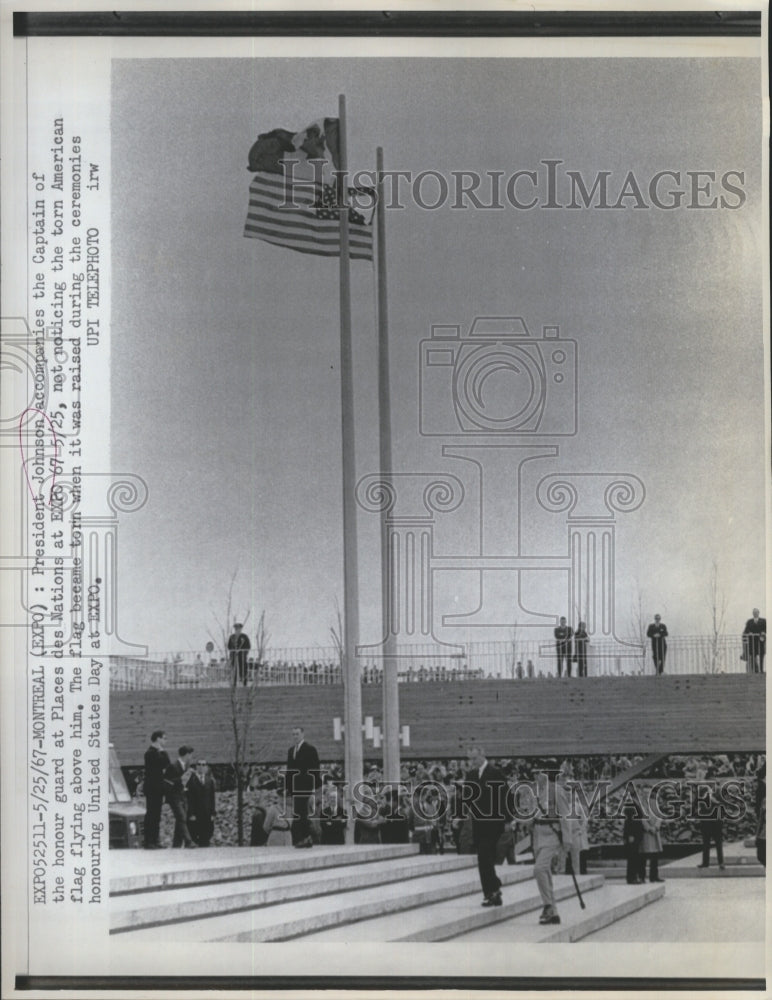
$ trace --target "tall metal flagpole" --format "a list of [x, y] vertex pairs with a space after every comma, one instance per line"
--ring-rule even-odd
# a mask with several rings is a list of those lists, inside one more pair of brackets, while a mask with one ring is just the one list
[[[398, 663], [396, 656], [396, 638], [391, 628], [390, 601], [399, 596], [391, 594], [392, 588], [400, 585], [398, 580], [391, 581], [387, 514], [385, 510], [382, 515], [381, 534], [381, 573], [383, 633], [385, 637], [382, 692], [383, 734], [383, 777], [385, 782], [399, 782], [400, 776]], [[378, 147], [376, 153], [376, 172], [378, 180], [377, 219], [377, 303], [378, 349], [379, 423], [379, 453], [381, 478], [388, 482], [392, 474], [391, 414], [385, 228], [385, 200], [383, 186], [383, 149]]]
[[342, 181], [338, 191], [340, 209], [340, 337], [342, 452], [344, 611], [343, 663], [344, 677], [345, 770], [347, 810], [350, 820], [347, 829], [347, 842], [353, 842], [352, 789], [363, 779], [362, 716], [361, 683], [356, 648], [359, 637], [357, 531], [354, 405], [350, 294], [349, 223], [348, 216], [345, 96], [339, 95], [339, 152]]

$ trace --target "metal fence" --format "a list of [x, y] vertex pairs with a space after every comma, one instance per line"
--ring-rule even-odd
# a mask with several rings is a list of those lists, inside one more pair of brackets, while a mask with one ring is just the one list
[[[558, 675], [554, 641], [528, 641], [468, 642], [457, 655], [439, 655], [436, 645], [418, 645], [399, 647], [397, 659], [398, 676], [401, 683], [440, 682], [497, 678], [527, 681], [545, 680]], [[223, 688], [232, 684], [233, 668], [227, 658], [194, 652], [169, 652], [151, 654], [145, 658], [118, 656], [110, 658], [111, 689], [116, 690]], [[335, 647], [269, 648], [262, 662], [247, 661], [246, 682], [264, 686], [341, 684], [341, 668]], [[743, 649], [742, 636], [674, 636], [668, 640], [665, 674], [677, 675], [744, 673], [748, 666], [740, 659]], [[617, 677], [655, 673], [648, 644], [623, 644], [605, 641], [589, 643], [587, 659], [588, 677]], [[373, 657], [359, 657], [362, 684], [379, 684], [382, 676], [382, 661]]]

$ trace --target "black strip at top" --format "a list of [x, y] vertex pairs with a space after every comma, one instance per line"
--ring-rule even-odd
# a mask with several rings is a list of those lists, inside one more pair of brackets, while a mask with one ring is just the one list
[[761, 36], [761, 11], [718, 11], [621, 11], [615, 12], [377, 11], [169, 12], [13, 12], [13, 36], [290, 36], [467, 37], [701, 36]]

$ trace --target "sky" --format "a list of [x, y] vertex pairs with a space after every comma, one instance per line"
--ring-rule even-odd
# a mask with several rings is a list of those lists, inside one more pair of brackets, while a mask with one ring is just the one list
[[[464, 500], [456, 511], [436, 515], [434, 552], [443, 556], [516, 554], [518, 516], [522, 556], [566, 555], [566, 514], [546, 512], [535, 500], [538, 482], [549, 473], [631, 474], [643, 483], [646, 497], [638, 509], [616, 516], [616, 631], [624, 633], [639, 594], [646, 617], [661, 612], [672, 634], [699, 634], [709, 627], [708, 581], [714, 560], [727, 598], [727, 631], [739, 632], [754, 606], [764, 607], [765, 477], [759, 63], [752, 59], [290, 59], [114, 60], [112, 100], [112, 466], [147, 480], [149, 503], [120, 524], [119, 617], [122, 638], [160, 650], [201, 650], [224, 616], [229, 582], [235, 572], [233, 613], [253, 626], [263, 609], [274, 647], [328, 646], [336, 599], [343, 604], [337, 261], [294, 253], [242, 235], [248, 200], [247, 154], [258, 133], [279, 127], [299, 131], [323, 116], [336, 116], [338, 93], [347, 95], [349, 168], [371, 169], [380, 144], [387, 169], [413, 171], [540, 171], [549, 158], [591, 180], [607, 170], [613, 200], [630, 170], [645, 190], [656, 171], [742, 171], [744, 202], [739, 208], [689, 209], [579, 209], [426, 210], [407, 197], [405, 209], [386, 211], [394, 467], [398, 472], [455, 474], [464, 484]], [[422, 374], [420, 344], [438, 324], [458, 325], [465, 336], [476, 316], [521, 316], [537, 344], [544, 326], [556, 326], [576, 360], [577, 429], [573, 437], [501, 438], [507, 449], [466, 452], [483, 463], [483, 498], [473, 463], [442, 451], [467, 445], [442, 386], [443, 370]], [[449, 641], [499, 639], [513, 620], [513, 574], [486, 574], [482, 598], [475, 571], [435, 573], [435, 637]], [[373, 267], [367, 262], [351, 263], [358, 477], [378, 472], [377, 366]], [[361, 642], [380, 640], [378, 516], [364, 511], [359, 516]], [[521, 600], [545, 622], [533, 637], [547, 637], [552, 615], [568, 614], [563, 573], [525, 574]], [[559, 445], [559, 454], [523, 465], [520, 505], [516, 503], [517, 444]], [[470, 612], [482, 604], [473, 628], [443, 626], [443, 616]], [[420, 434], [419, 388], [429, 392], [424, 426], [448, 431], [448, 437]], [[547, 395], [558, 423], [566, 401]]]

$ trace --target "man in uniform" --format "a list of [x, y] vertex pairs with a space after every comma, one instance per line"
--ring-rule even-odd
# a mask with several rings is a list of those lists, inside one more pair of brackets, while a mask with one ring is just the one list
[[[570, 810], [570, 794], [565, 786], [556, 782], [560, 772], [556, 759], [549, 759], [537, 774], [536, 785], [536, 816], [533, 822], [532, 833], [534, 860], [534, 876], [542, 899], [543, 909], [539, 919], [539, 924], [561, 924], [555, 901], [552, 870], [554, 859], [560, 857], [564, 848], [564, 834], [568, 836], [567, 820]], [[575, 871], [579, 871], [579, 864], [577, 859]]]
[[242, 632], [243, 624], [238, 622], [234, 624], [234, 633], [229, 637], [227, 647], [229, 651], [232, 679], [234, 687], [240, 681], [243, 685], [247, 685], [247, 656], [251, 646], [248, 636]]

